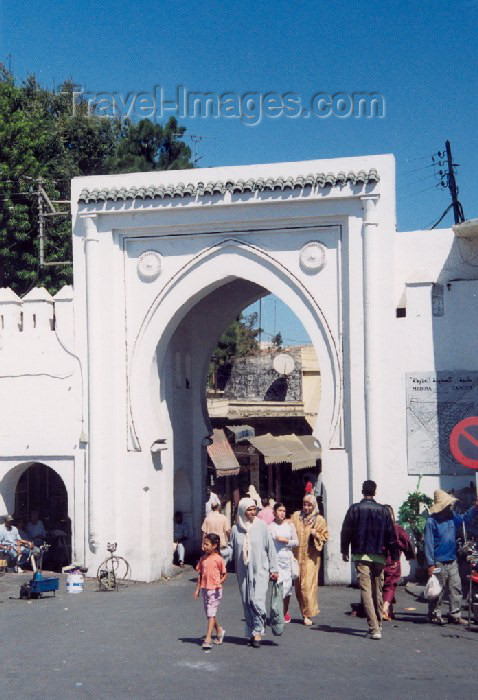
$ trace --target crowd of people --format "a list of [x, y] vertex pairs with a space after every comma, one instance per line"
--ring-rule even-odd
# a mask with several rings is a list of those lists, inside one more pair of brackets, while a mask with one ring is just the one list
[[[203, 644], [205, 650], [211, 650], [215, 631], [215, 644], [222, 644], [225, 632], [217, 619], [223, 584], [227, 576], [226, 566], [232, 559], [243, 606], [246, 638], [249, 645], [258, 649], [267, 623], [266, 597], [271, 581], [279, 585], [283, 600], [283, 623], [290, 623], [289, 603], [294, 588], [304, 626], [310, 626], [320, 611], [318, 604], [318, 585], [322, 551], [328, 539], [327, 525], [312, 490], [306, 487], [301, 508], [287, 518], [285, 504], [260, 497], [255, 488], [250, 486], [246, 496], [239, 501], [234, 525], [230, 528], [228, 520], [221, 512], [221, 502], [217, 495], [208, 488], [205, 519], [202, 526], [203, 542], [203, 555], [197, 566], [198, 578], [195, 598], [202, 594], [208, 625]], [[345, 516], [341, 532], [341, 553], [344, 561], [352, 560], [361, 594], [361, 608], [368, 624], [368, 637], [374, 640], [382, 639], [383, 623], [394, 619], [395, 592], [401, 578], [400, 558], [402, 554], [409, 560], [416, 558], [414, 546], [406, 531], [396, 522], [392, 506], [379, 504], [375, 499], [377, 485], [368, 479], [362, 486], [362, 500], [350, 506]], [[457, 530], [462, 524], [471, 522], [478, 514], [478, 501], [462, 516], [451, 510], [456, 498], [439, 489], [434, 492], [434, 501], [425, 527], [425, 557], [428, 576], [438, 576], [441, 591], [439, 596], [429, 601], [429, 622], [465, 624], [461, 616], [462, 591], [457, 562], [456, 540]], [[182, 523], [182, 513], [176, 512], [175, 517], [175, 545], [179, 566], [184, 565], [184, 543], [189, 535], [187, 526]], [[444, 599], [448, 599], [449, 611], [446, 620], [442, 610]]]

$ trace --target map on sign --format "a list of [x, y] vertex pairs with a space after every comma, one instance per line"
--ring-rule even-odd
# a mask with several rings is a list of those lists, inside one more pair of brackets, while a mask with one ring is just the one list
[[441, 371], [436, 373], [430, 372], [412, 373], [406, 374], [406, 394], [408, 474], [464, 474], [470, 471], [456, 461], [450, 450], [450, 435], [455, 426], [466, 418], [478, 415], [478, 372], [454, 371]]

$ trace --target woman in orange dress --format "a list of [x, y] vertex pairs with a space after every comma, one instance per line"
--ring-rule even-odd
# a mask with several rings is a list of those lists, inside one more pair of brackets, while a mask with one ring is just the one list
[[325, 519], [320, 515], [315, 497], [311, 494], [305, 494], [303, 501], [303, 507], [301, 511], [297, 511], [292, 515], [291, 520], [296, 529], [299, 544], [294, 549], [294, 555], [298, 562], [299, 568], [299, 577], [295, 579], [296, 596], [298, 601], [304, 624], [308, 626], [313, 624], [311, 618], [319, 614], [317, 598], [318, 588], [318, 577], [321, 560], [321, 553], [325, 543], [328, 539], [328, 532]]

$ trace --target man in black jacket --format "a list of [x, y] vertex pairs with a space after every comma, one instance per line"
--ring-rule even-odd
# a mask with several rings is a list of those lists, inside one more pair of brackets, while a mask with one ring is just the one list
[[364, 497], [361, 501], [350, 506], [343, 523], [341, 534], [341, 549], [343, 561], [349, 561], [349, 546], [352, 553], [352, 560], [355, 564], [358, 582], [360, 586], [362, 603], [367, 616], [370, 637], [375, 640], [381, 639], [383, 601], [382, 597], [383, 583], [383, 571], [388, 552], [390, 552], [393, 561], [398, 562], [400, 556], [396, 533], [387, 507], [378, 503], [374, 499], [377, 487], [374, 481], [368, 480], [363, 483], [362, 492]]

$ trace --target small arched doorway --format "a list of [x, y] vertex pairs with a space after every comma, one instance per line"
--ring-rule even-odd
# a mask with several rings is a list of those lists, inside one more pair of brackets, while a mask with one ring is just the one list
[[71, 521], [68, 515], [68, 495], [64, 482], [57, 472], [43, 463], [34, 462], [24, 471], [18, 480], [15, 492], [15, 519], [20, 523], [27, 524], [32, 511], [37, 511], [47, 533], [46, 540], [51, 547], [45, 556], [45, 566], [52, 570], [58, 570], [71, 562]]

